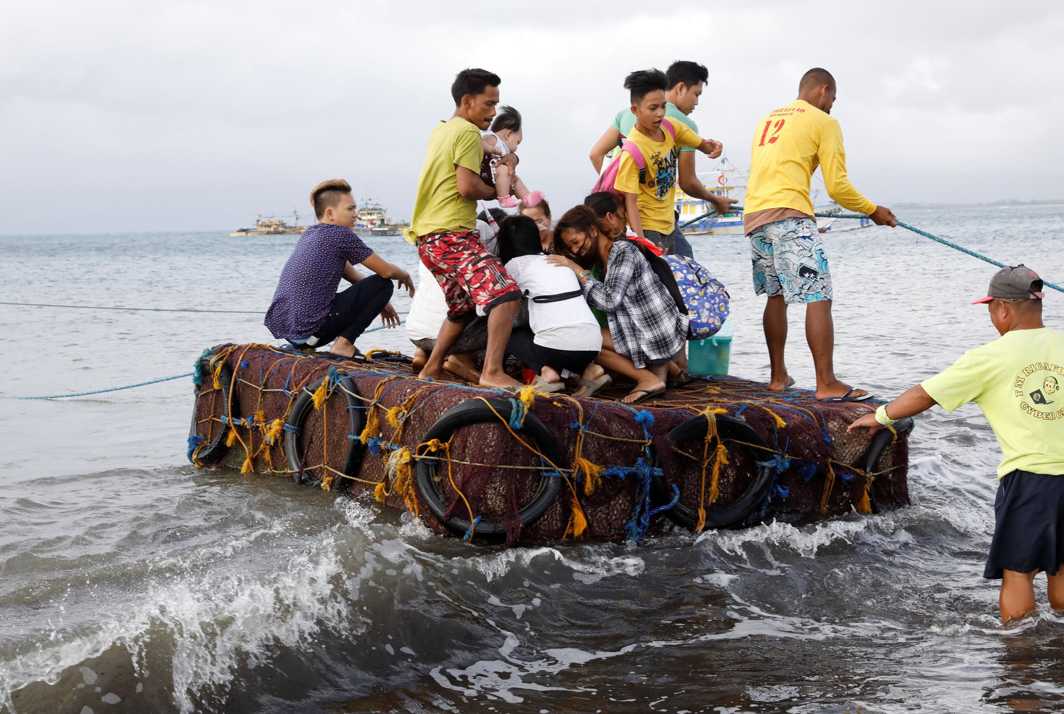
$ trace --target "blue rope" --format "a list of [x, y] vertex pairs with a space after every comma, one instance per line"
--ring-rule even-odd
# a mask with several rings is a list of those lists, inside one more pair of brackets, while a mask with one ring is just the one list
[[[902, 221], [897, 221], [897, 225], [919, 235], [1000, 268], [1011, 267], [1003, 263], [985, 255], [938, 236]], [[859, 219], [868, 217], [857, 213], [840, 214], [836, 215], [816, 212], [815, 216], [819, 217], [849, 219]], [[1064, 288], [1056, 284], [1043, 280], [1043, 285], [1063, 293]]]
[[510, 399], [511, 407], [511, 413], [508, 422], [510, 427], [515, 430], [522, 429], [527, 410], [523, 402], [517, 399]]
[[50, 400], [80, 397], [114, 392], [136, 388], [195, 376], [193, 372], [178, 375], [163, 377], [138, 383], [103, 389], [71, 393], [36, 396], [13, 397], [13, 399], [20, 400]]
[[662, 510], [667, 510], [675, 505], [678, 500], [679, 494], [677, 490], [671, 503], [657, 509], [652, 506], [651, 495], [653, 479], [663, 477], [663, 469], [653, 466], [646, 456], [640, 456], [633, 466], [612, 466], [603, 471], [603, 477], [625, 479], [631, 475], [637, 479], [637, 494], [632, 515], [625, 525], [625, 529], [628, 539], [637, 543], [645, 536], [653, 516]]
[[[919, 235], [970, 256], [1000, 268], [1011, 267], [1003, 263], [978, 252], [899, 220], [897, 225]], [[868, 219], [870, 216], [854, 213], [835, 213], [818, 212], [813, 215], [822, 218], [855, 219]], [[717, 210], [713, 209], [691, 220], [679, 225], [679, 229], [715, 214]], [[1042, 285], [1064, 293], [1064, 287], [1044, 280]], [[741, 212], [745, 209], [740, 205], [733, 205], [730, 211]]]
[[188, 437], [187, 442], [187, 459], [191, 461], [197, 446], [205, 441], [204, 437], [199, 435], [193, 435]]
[[474, 535], [475, 530], [481, 521], [481, 517], [477, 515], [471, 523], [465, 534], [464, 534], [462, 539], [464, 543], [469, 543], [472, 539]]

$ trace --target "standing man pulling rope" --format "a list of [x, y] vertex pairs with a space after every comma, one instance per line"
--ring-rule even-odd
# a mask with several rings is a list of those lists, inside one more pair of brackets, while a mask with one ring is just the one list
[[797, 100], [766, 115], [757, 126], [753, 141], [751, 165], [744, 210], [744, 230], [751, 242], [755, 293], [768, 295], [763, 321], [771, 368], [770, 389], [780, 392], [793, 384], [785, 366], [784, 355], [787, 336], [787, 304], [803, 302], [806, 306], [805, 332], [816, 370], [816, 398], [854, 401], [868, 398], [868, 393], [837, 380], [833, 366], [834, 335], [831, 308], [833, 296], [828, 262], [820, 239], [810, 195], [810, 179], [819, 164], [829, 196], [845, 208], [870, 217], [877, 225], [897, 225], [891, 209], [873, 204], [853, 187], [847, 175], [841, 128], [829, 115], [836, 97], [836, 82], [828, 71], [815, 67], [802, 76]]

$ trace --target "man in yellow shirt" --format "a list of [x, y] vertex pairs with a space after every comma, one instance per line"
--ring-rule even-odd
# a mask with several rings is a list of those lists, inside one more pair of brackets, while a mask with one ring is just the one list
[[837, 380], [833, 366], [834, 337], [831, 307], [833, 297], [829, 267], [816, 225], [810, 193], [810, 179], [819, 164], [829, 196], [845, 208], [869, 216], [877, 225], [897, 225], [891, 209], [876, 205], [859, 193], [848, 180], [841, 130], [837, 121], [828, 116], [836, 97], [836, 82], [828, 71], [815, 67], [801, 77], [798, 100], [768, 114], [757, 126], [753, 140], [751, 166], [744, 206], [744, 231], [750, 239], [755, 293], [768, 295], [763, 321], [771, 368], [770, 389], [780, 391], [794, 384], [785, 367], [784, 355], [787, 336], [787, 304], [803, 302], [806, 306], [805, 334], [814, 360], [817, 398], [850, 401], [868, 398], [868, 393]]
[[623, 193], [629, 225], [636, 234], [649, 240], [671, 254], [680, 246], [688, 245], [675, 224], [675, 197], [680, 149], [686, 147], [699, 150], [716, 159], [724, 148], [720, 142], [701, 138], [685, 124], [666, 119], [667, 77], [659, 69], [632, 72], [625, 80], [624, 87], [630, 91], [631, 110], [636, 122], [626, 138], [641, 152], [645, 165], [641, 170], [630, 152], [623, 150], [615, 182], [616, 190]]
[[419, 375], [422, 379], [441, 377], [446, 356], [468, 322], [478, 313], [488, 315], [486, 354], [479, 382], [483, 386], [512, 387], [520, 385], [503, 371], [503, 357], [521, 295], [519, 288], [496, 257], [485, 249], [476, 230], [476, 200], [496, 198], [495, 188], [485, 183], [479, 174], [483, 156], [480, 132], [489, 127], [499, 101], [499, 76], [482, 69], [467, 69], [458, 73], [451, 90], [456, 107], [454, 115], [433, 130], [419, 181], [410, 231], [416, 240], [420, 260], [433, 274], [443, 289], [448, 307], [448, 315], [440, 329], [435, 345]]
[[937, 404], [949, 412], [968, 402], [978, 403], [998, 440], [1003, 456], [997, 470], [999, 485], [995, 505], [996, 527], [983, 577], [1002, 580], [999, 602], [1002, 622], [1022, 617], [1036, 610], [1033, 580], [1038, 571], [1047, 572], [1049, 602], [1054, 609], [1064, 610], [1064, 573], [1058, 569], [1064, 561], [1064, 333], [1044, 327], [1042, 316], [1043, 281], [1030, 269], [1022, 265], [1000, 270], [991, 280], [987, 296], [975, 302], [987, 304], [991, 322], [1002, 337], [967, 352], [945, 371], [913, 387], [894, 400], [851, 423], [849, 430], [893, 425], [896, 420], [918, 414]]

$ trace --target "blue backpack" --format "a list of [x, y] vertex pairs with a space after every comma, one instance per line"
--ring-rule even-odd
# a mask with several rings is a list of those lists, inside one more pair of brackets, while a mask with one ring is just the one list
[[689, 320], [688, 339], [705, 339], [717, 333], [730, 312], [730, 297], [722, 283], [711, 276], [706, 268], [692, 259], [676, 255], [669, 255], [664, 258], [668, 263], [687, 308]]

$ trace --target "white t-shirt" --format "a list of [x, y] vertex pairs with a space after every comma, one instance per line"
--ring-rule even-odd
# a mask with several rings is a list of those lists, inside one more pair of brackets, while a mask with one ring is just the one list
[[552, 349], [572, 351], [600, 351], [602, 344], [601, 332], [599, 325], [582, 295], [578, 294], [572, 298], [554, 302], [538, 303], [531, 298], [580, 291], [579, 281], [570, 269], [549, 264], [546, 255], [527, 255], [517, 257], [506, 263], [505, 268], [528, 298], [529, 320], [536, 344]]
[[444, 294], [436, 279], [426, 266], [419, 261], [417, 272], [417, 285], [405, 323], [408, 338], [413, 341], [424, 339], [436, 339], [447, 314], [447, 306]]

